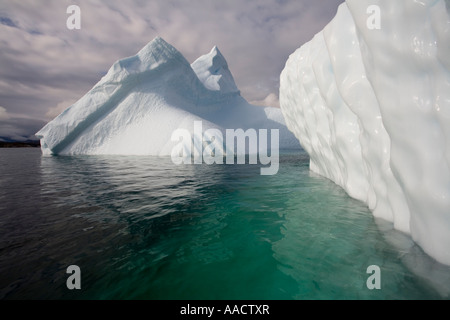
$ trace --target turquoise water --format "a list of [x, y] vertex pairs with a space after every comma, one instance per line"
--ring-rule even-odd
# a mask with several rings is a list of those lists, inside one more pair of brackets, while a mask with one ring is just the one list
[[[311, 173], [308, 168], [309, 157], [304, 153], [286, 153], [281, 156], [279, 173], [273, 176], [260, 176], [259, 165], [173, 165], [170, 158], [144, 157], [42, 157], [38, 149], [0, 150], [0, 298], [7, 299], [440, 299], [448, 298], [450, 269], [435, 262], [427, 256], [405, 236], [391, 230], [390, 225], [374, 219], [365, 205], [348, 197], [343, 190], [328, 180]], [[66, 286], [66, 267], [77, 264], [81, 270], [81, 290], [68, 290]], [[380, 266], [381, 290], [369, 290], [366, 285], [369, 265]]]

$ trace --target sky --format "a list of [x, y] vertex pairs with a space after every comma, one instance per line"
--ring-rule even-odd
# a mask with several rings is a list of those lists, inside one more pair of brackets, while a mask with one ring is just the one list
[[[345, 0], [125, 0], [0, 0], [0, 139], [5, 138], [17, 140], [33, 139], [36, 132], [49, 121], [79, 99], [97, 83], [115, 61], [135, 54], [156, 36], [160, 36], [180, 51], [190, 63], [200, 56], [207, 53], [216, 45], [225, 57], [242, 96], [251, 103], [268, 106], [278, 106], [279, 76], [290, 54], [320, 31], [335, 16], [338, 6]], [[67, 21], [73, 13], [66, 13], [69, 5], [77, 5], [80, 9], [80, 29], [67, 29]]]

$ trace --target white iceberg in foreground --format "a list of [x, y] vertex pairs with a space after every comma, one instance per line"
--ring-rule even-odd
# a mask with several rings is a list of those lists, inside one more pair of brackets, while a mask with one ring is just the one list
[[108, 72], [87, 94], [49, 123], [36, 134], [41, 140], [43, 154], [62, 154], [66, 155], [85, 154], [155, 155], [163, 156], [171, 155], [172, 150], [179, 142], [170, 140], [172, 133], [178, 129], [186, 129], [193, 134], [195, 121], [201, 121], [203, 130], [217, 129], [224, 133], [226, 129], [279, 129], [280, 148], [300, 148], [299, 144], [292, 133], [286, 128], [280, 109], [262, 107], [251, 105], [240, 95], [225, 59], [216, 47], [208, 54], [201, 57], [191, 65], [176, 49], [158, 36], [143, 48], [137, 55], [117, 61]]
[[[392, 222], [395, 228], [408, 233], [431, 256], [442, 263], [450, 265], [450, 20], [445, 0], [403, 1], [381, 0], [348, 0], [340, 6], [336, 16], [321, 32], [291, 55], [281, 75], [280, 103], [288, 128], [294, 133], [310, 156], [310, 170], [329, 178], [344, 188], [350, 196], [366, 202], [375, 215]], [[376, 19], [379, 8], [379, 25], [374, 27], [372, 19]]]

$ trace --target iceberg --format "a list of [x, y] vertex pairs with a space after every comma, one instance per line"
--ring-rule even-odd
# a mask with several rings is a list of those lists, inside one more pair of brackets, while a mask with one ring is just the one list
[[287, 129], [280, 109], [251, 105], [241, 96], [225, 59], [217, 47], [190, 64], [180, 52], [161, 38], [157, 37], [149, 43], [134, 56], [122, 59], [114, 63], [105, 76], [88, 92], [79, 100], [51, 121], [36, 134], [41, 141], [41, 148], [44, 155], [143, 155], [168, 156], [178, 143], [170, 138], [176, 129], [184, 129], [194, 134], [194, 123], [201, 121], [203, 130], [216, 129], [223, 133], [228, 129], [279, 129], [279, 148], [301, 148], [294, 135]]
[[334, 19], [308, 42], [291, 54], [280, 76], [280, 105], [287, 125], [310, 156], [310, 169], [340, 185], [350, 196], [366, 203], [376, 217], [392, 222], [394, 228], [408, 234], [429, 255], [439, 262], [450, 266], [450, 17], [446, 0], [401, 1], [375, 0], [348, 0], [340, 5]]

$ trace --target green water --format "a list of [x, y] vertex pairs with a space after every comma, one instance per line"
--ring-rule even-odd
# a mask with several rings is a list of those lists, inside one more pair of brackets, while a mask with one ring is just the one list
[[[439, 299], [448, 297], [447, 285], [450, 271], [428, 257], [404, 235], [388, 230], [382, 232], [365, 205], [348, 197], [343, 190], [328, 180], [310, 173], [307, 154], [290, 152], [281, 156], [279, 173], [273, 176], [260, 176], [258, 165], [220, 165], [174, 166], [168, 158], [136, 157], [41, 157], [37, 151], [16, 151], [1, 154], [0, 203], [2, 248], [0, 290], [1, 298], [78, 299]], [[68, 290], [66, 286], [66, 267], [73, 263], [81, 268], [82, 290]], [[370, 264], [380, 266], [381, 289], [369, 290], [366, 284]], [[439, 271], [431, 278], [415, 273], [428, 266]], [[390, 229], [389, 224], [379, 222], [382, 228]]]

